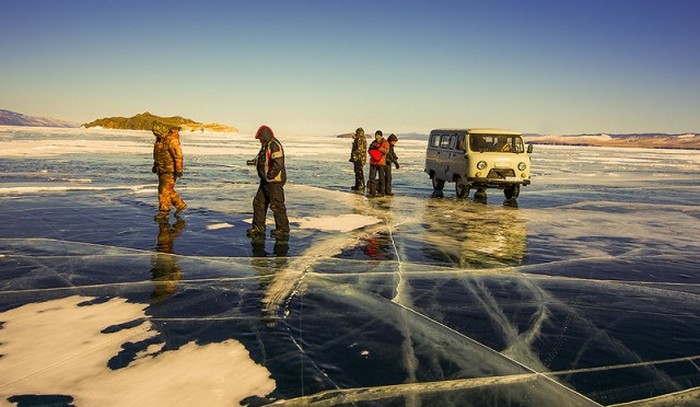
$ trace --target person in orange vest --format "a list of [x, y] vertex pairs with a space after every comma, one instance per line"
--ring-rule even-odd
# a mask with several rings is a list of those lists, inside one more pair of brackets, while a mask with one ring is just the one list
[[[375, 139], [370, 145], [368, 152], [370, 156], [369, 190], [368, 197], [372, 198], [376, 196], [383, 197], [385, 193], [385, 174], [386, 156], [389, 151], [389, 145], [386, 139], [383, 138], [383, 134], [381, 130], [377, 130], [375, 133]], [[377, 183], [377, 177], [379, 178]]]

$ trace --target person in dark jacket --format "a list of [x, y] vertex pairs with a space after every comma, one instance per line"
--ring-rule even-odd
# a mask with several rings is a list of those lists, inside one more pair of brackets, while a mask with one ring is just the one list
[[179, 138], [179, 128], [169, 128], [162, 124], [157, 123], [152, 126], [152, 132], [156, 138], [154, 145], [153, 156], [153, 162], [152, 172], [158, 175], [159, 180], [158, 189], [159, 211], [155, 218], [158, 219], [168, 219], [171, 206], [174, 206], [176, 210], [175, 215], [177, 216], [188, 207], [175, 189], [175, 184], [178, 178], [183, 176], [183, 155]]
[[398, 140], [397, 136], [392, 133], [387, 139], [389, 146], [389, 151], [386, 156], [385, 176], [384, 189], [384, 193], [389, 196], [393, 195], [392, 188], [392, 165], [394, 165], [398, 170], [399, 168], [398, 158], [394, 151], [394, 147]]
[[375, 140], [370, 145], [368, 152], [370, 156], [369, 192], [368, 197], [384, 196], [386, 155], [389, 151], [389, 143], [383, 138], [383, 134], [381, 130], [377, 130], [375, 133]]
[[358, 191], [364, 191], [365, 186], [364, 171], [364, 166], [366, 162], [367, 150], [367, 143], [364, 130], [362, 127], [356, 129], [353, 139], [351, 154], [349, 161], [353, 163], [354, 167], [355, 181], [355, 185], [350, 189]]
[[280, 238], [288, 237], [290, 230], [286, 209], [284, 192], [283, 187], [287, 179], [284, 157], [284, 151], [280, 142], [275, 138], [272, 130], [267, 126], [262, 125], [258, 130], [255, 137], [261, 142], [261, 148], [256, 158], [256, 167], [260, 182], [258, 190], [253, 201], [253, 218], [252, 227], [247, 230], [247, 235], [252, 237], [264, 235], [265, 231], [266, 215], [268, 207], [272, 210], [276, 228], [270, 232], [271, 237]]

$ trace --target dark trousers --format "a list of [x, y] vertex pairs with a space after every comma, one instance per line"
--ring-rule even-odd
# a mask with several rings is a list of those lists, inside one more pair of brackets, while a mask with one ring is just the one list
[[283, 186], [281, 183], [273, 183], [261, 182], [258, 190], [253, 200], [253, 226], [264, 231], [266, 222], [266, 215], [268, 207], [272, 210], [277, 230], [284, 231], [289, 231], [290, 229], [286, 210]]
[[360, 188], [364, 188], [365, 184], [364, 173], [364, 164], [359, 160], [353, 162], [354, 167], [355, 179], [355, 187]]
[[387, 164], [385, 167], [385, 176], [384, 193], [388, 195], [392, 193], [392, 164]]
[[[384, 195], [385, 191], [385, 170], [386, 166], [382, 165], [378, 165], [370, 164], [369, 185], [369, 195]], [[378, 189], [376, 188], [378, 183]]]

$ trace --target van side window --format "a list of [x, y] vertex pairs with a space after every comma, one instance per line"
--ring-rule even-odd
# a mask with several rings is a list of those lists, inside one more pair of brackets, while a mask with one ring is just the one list
[[446, 149], [449, 147], [450, 143], [450, 135], [442, 135], [441, 137], [441, 141], [440, 148], [442, 148]]
[[435, 148], [439, 147], [440, 143], [440, 136], [438, 135], [432, 135], [431, 137], [430, 146]]
[[517, 138], [513, 141], [515, 141], [515, 150], [513, 150], [517, 153], [521, 153], [525, 152], [523, 141], [521, 138]]
[[454, 150], [456, 145], [457, 137], [456, 135], [451, 135], [450, 137], [449, 148], [452, 150]]
[[466, 151], [465, 140], [465, 136], [463, 135], [459, 135], [457, 138], [457, 150], [464, 151]]

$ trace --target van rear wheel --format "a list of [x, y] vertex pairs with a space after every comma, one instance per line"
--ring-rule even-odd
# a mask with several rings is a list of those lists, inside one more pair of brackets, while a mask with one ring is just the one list
[[437, 191], [441, 191], [444, 187], [444, 185], [445, 181], [433, 176], [432, 179], [432, 183], [433, 189]]
[[455, 181], [455, 184], [456, 194], [458, 198], [464, 198], [468, 197], [470, 190], [469, 186], [465, 185], [461, 177], [457, 177]]
[[519, 195], [520, 189], [520, 185], [511, 185], [513, 186], [509, 186], [504, 189], [504, 195], [506, 199], [513, 199], [518, 197]]

